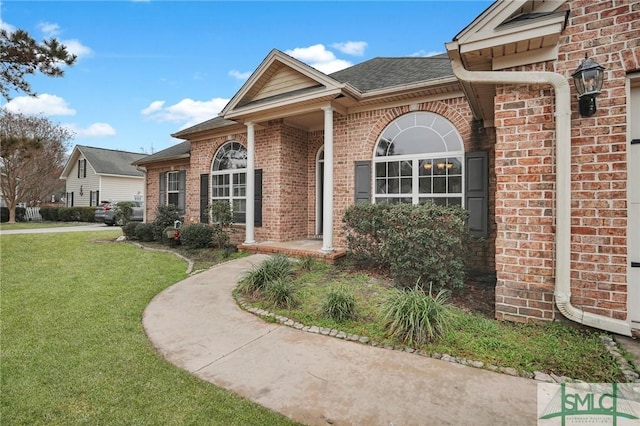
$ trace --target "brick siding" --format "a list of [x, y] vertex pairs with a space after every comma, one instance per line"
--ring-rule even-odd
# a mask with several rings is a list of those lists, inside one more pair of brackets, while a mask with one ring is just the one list
[[[569, 2], [564, 6], [571, 10], [568, 25], [560, 40], [558, 60], [517, 69], [558, 72], [571, 81], [571, 75], [587, 55], [606, 68], [604, 88], [597, 100], [598, 112], [591, 117], [579, 117], [577, 100], [572, 101], [571, 134], [571, 232], [571, 303], [585, 311], [625, 320], [627, 307], [626, 267], [627, 241], [627, 162], [626, 119], [627, 115], [626, 82], [627, 73], [640, 70], [640, 1], [598, 1], [583, 0]], [[523, 321], [534, 319], [551, 319], [557, 316], [553, 303], [555, 257], [555, 128], [553, 91], [547, 86], [532, 85], [526, 86], [502, 85], [497, 87], [495, 101], [496, 147], [495, 151], [497, 236], [496, 241], [496, 316], [501, 319]]]

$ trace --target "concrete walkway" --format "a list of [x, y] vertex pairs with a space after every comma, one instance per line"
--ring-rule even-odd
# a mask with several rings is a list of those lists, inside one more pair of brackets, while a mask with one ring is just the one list
[[189, 278], [167, 289], [155, 297], [144, 312], [143, 325], [152, 343], [167, 360], [200, 378], [230, 390], [248, 399], [302, 423], [313, 425], [419, 425], [442, 424], [471, 425], [519, 425], [536, 424], [536, 381], [497, 373], [402, 352], [383, 349], [298, 330], [277, 324], [267, 323], [238, 307], [230, 293], [244, 272], [264, 259], [266, 255], [254, 255], [223, 264]]

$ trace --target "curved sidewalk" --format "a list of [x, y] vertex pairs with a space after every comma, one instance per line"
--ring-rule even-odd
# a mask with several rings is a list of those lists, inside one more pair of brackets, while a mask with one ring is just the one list
[[536, 381], [501, 374], [398, 351], [392, 351], [298, 330], [278, 324], [268, 323], [238, 307], [230, 292], [247, 269], [263, 260], [266, 255], [254, 255], [217, 266], [184, 280], [165, 290], [154, 298], [144, 312], [143, 325], [153, 345], [167, 360], [201, 378], [302, 423], [313, 425], [426, 425], [430, 424], [487, 425], [536, 424]]

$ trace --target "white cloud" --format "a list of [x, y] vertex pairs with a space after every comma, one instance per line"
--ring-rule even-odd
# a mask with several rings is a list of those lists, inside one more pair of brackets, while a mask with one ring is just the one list
[[428, 57], [444, 53], [444, 51], [430, 51], [420, 50], [416, 52], [415, 52], [408, 56], [415, 57]]
[[251, 72], [242, 72], [235, 70], [231, 70], [230, 72], [229, 70], [229, 75], [237, 79], [238, 80], [246, 80], [251, 76]]
[[324, 73], [329, 74], [351, 66], [353, 64], [348, 61], [336, 58], [333, 52], [327, 50], [325, 46], [321, 44], [318, 44], [304, 48], [295, 48], [291, 50], [287, 50], [285, 53], [311, 66]]
[[5, 22], [0, 19], [0, 29], [6, 30], [9, 33], [11, 33], [15, 31], [17, 29], [14, 26]]
[[110, 136], [114, 136], [116, 133], [115, 129], [110, 125], [106, 123], [94, 123], [88, 126], [89, 127], [82, 128], [73, 123], [66, 123], [61, 125], [74, 133], [76, 137], [95, 138], [105, 137]]
[[349, 41], [342, 43], [335, 43], [331, 46], [334, 48], [345, 54], [357, 56], [364, 56], [364, 51], [367, 46], [367, 42], [359, 41]]
[[67, 40], [59, 40], [67, 49], [68, 53], [75, 55], [79, 58], [90, 56], [93, 52], [91, 48], [82, 44], [81, 42], [76, 39], [71, 39]]
[[229, 99], [219, 98], [213, 98], [208, 101], [198, 101], [187, 98], [175, 104], [165, 107], [165, 101], [154, 101], [147, 107], [141, 110], [141, 114], [149, 117], [154, 120], [164, 122], [184, 122], [182, 129], [213, 118], [220, 112], [229, 101]]
[[68, 103], [62, 98], [54, 95], [46, 94], [40, 94], [36, 96], [20, 96], [13, 99], [6, 104], [4, 108], [10, 111], [30, 115], [37, 115], [41, 114], [47, 116], [71, 115], [75, 115], [76, 111], [68, 106]]
[[38, 28], [44, 33], [46, 37], [53, 37], [57, 36], [60, 32], [60, 28], [58, 24], [54, 23], [44, 22], [42, 22], [38, 24]]
[[140, 112], [144, 115], [149, 115], [153, 113], [161, 110], [165, 102], [166, 101], [154, 101], [146, 108]]

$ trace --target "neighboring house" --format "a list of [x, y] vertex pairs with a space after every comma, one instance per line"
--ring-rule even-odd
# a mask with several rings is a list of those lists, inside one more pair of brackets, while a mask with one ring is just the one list
[[66, 192], [65, 197], [67, 206], [96, 206], [103, 200], [126, 200], [143, 199], [145, 180], [143, 171], [139, 170], [132, 163], [145, 157], [145, 154], [106, 149], [77, 145], [73, 150], [61, 175], [61, 179], [66, 180]]
[[[175, 203], [184, 211], [186, 221], [209, 221], [205, 208], [213, 200], [229, 200], [237, 222], [245, 225], [245, 244], [322, 237], [324, 253], [346, 243], [341, 219], [346, 207], [356, 202], [430, 202], [465, 206], [474, 238], [470, 248], [474, 268], [496, 272], [496, 318], [523, 321], [564, 317], [595, 327], [627, 335], [640, 329], [640, 119], [640, 79], [640, 0], [621, 2], [501, 0], [494, 3], [446, 45], [447, 54], [424, 58], [376, 58], [327, 76], [275, 49], [269, 54], [217, 117], [172, 135], [187, 141], [136, 162], [147, 170], [146, 199], [149, 216], [158, 204]], [[604, 67], [604, 87], [593, 116], [582, 117], [572, 76], [587, 56]]]

